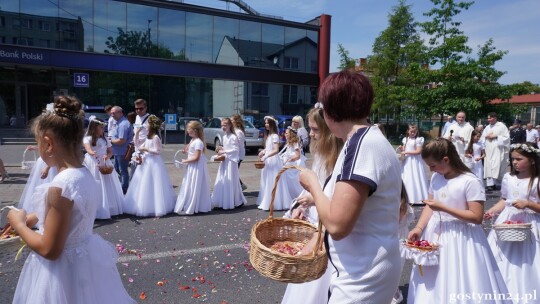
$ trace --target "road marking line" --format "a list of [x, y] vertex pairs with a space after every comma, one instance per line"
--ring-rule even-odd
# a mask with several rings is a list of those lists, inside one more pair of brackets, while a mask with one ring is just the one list
[[137, 255], [121, 256], [118, 258], [117, 263], [132, 262], [134, 261], [147, 260], [176, 256], [180, 256], [192, 254], [205, 253], [224, 250], [229, 249], [234, 249], [243, 248], [250, 244], [244, 243], [238, 243], [240, 244], [235, 244], [221, 245], [202, 248], [183, 250], [168, 251], [162, 252], [152, 253], [148, 254], [142, 253], [140, 259]]

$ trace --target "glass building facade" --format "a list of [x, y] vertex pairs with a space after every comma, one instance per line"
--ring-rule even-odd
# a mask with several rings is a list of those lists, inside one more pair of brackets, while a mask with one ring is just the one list
[[38, 115], [46, 103], [50, 102], [56, 94], [68, 94], [78, 96], [85, 104], [98, 106], [110, 104], [120, 105], [128, 111], [133, 110], [133, 101], [138, 98], [147, 99], [150, 111], [157, 114], [174, 113], [180, 116], [194, 116], [199, 117], [226, 116], [237, 113], [252, 116], [256, 119], [268, 114], [304, 114], [316, 101], [316, 91], [320, 81], [319, 63], [321, 56], [328, 62], [329, 53], [320, 50], [320, 17], [306, 23], [301, 23], [162, 0], [0, 0], [0, 125], [9, 124], [9, 117], [16, 116], [22, 124], [29, 118]]

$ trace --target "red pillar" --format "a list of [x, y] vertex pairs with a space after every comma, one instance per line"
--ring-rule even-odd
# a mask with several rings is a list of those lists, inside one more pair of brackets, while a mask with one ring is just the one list
[[330, 57], [330, 47], [331, 25], [331, 15], [322, 14], [320, 17], [320, 26], [319, 37], [318, 60], [318, 64], [319, 86], [321, 85], [329, 73]]

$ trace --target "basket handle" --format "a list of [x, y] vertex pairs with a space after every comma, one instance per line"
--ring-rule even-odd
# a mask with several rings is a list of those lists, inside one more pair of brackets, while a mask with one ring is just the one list
[[299, 166], [293, 165], [287, 165], [289, 166], [284, 166], [278, 173], [275, 179], [274, 185], [271, 194], [271, 199], [269, 213], [269, 218], [273, 218], [274, 204], [275, 196], [277, 188], [278, 183], [282, 174], [283, 173], [289, 169], [296, 169], [300, 171], [304, 170], [304, 168]]
[[36, 154], [35, 150], [29, 150], [28, 147], [24, 150], [23, 155], [23, 161], [27, 161], [27, 160], [26, 156], [28, 151], [32, 151], [33, 152], [34, 160], [35, 162], [36, 160]]

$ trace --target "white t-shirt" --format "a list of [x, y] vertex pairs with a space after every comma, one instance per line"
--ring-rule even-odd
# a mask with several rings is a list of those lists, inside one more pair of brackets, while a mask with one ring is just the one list
[[[151, 114], [148, 113], [142, 116], [137, 115], [135, 120], [134, 129], [134, 135], [140, 127], [141, 129], [138, 138], [141, 143], [145, 141], [147, 137], [148, 133], [148, 130], [146, 126], [147, 120], [146, 118]], [[142, 123], [144, 120], [144, 124]]]
[[399, 282], [400, 258], [398, 234], [399, 226], [399, 213], [401, 186], [401, 167], [398, 160], [395, 156], [395, 151], [379, 129], [376, 126], [357, 130], [346, 142], [339, 156], [330, 179], [324, 189], [324, 193], [331, 198], [337, 182], [344, 181], [355, 181], [368, 185], [370, 189], [369, 196], [365, 202], [353, 229], [348, 236], [338, 241], [334, 240], [327, 234], [324, 241], [328, 244], [330, 260], [329, 267], [335, 268], [330, 289], [331, 294], [330, 303], [389, 303], [388, 293], [392, 294], [396, 289]]
[[536, 143], [539, 137], [538, 131], [534, 128], [530, 130], [526, 129], [526, 141], [532, 143]]

